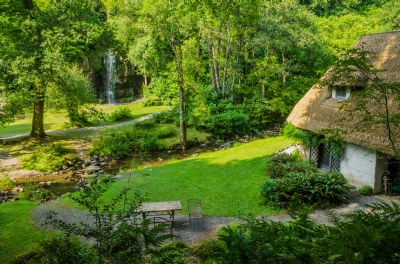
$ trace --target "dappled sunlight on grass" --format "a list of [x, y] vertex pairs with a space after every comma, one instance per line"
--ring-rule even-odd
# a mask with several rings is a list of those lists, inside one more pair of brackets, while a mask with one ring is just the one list
[[[139, 103], [132, 104], [114, 105], [95, 105], [96, 109], [100, 109], [106, 114], [110, 114], [119, 108], [123, 107], [127, 107], [130, 109], [133, 116], [132, 119], [138, 118], [145, 115], [166, 110], [172, 108], [168, 106], [160, 106], [144, 107]], [[45, 130], [58, 130], [67, 129], [68, 118], [65, 111], [54, 111], [50, 110], [46, 112], [44, 118]], [[14, 122], [3, 127], [0, 126], [0, 136], [4, 135], [20, 133], [29, 133], [31, 129], [32, 115], [28, 114], [22, 119]], [[93, 124], [94, 126], [99, 125], [105, 125], [110, 124], [116, 122], [104, 121], [104, 120]]]

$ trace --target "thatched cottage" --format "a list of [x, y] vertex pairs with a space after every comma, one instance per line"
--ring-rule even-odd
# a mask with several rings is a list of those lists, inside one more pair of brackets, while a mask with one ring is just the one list
[[[370, 125], [360, 129], [361, 117], [353, 116], [349, 117], [351, 113], [343, 109], [343, 102], [357, 103], [357, 92], [372, 84], [371, 80], [361, 73], [354, 72], [352, 81], [334, 81], [329, 84], [322, 82], [315, 84], [296, 105], [287, 119], [287, 121], [296, 127], [309, 131], [318, 133], [325, 130], [340, 130], [345, 143], [340, 153], [330, 151], [328, 142], [305, 148], [305, 154], [321, 168], [334, 171], [340, 171], [354, 186], [359, 187], [363, 185], [371, 185], [377, 193], [382, 191], [382, 175], [384, 171], [390, 170], [392, 175], [400, 174], [399, 163], [392, 160], [393, 149], [389, 147], [390, 144], [386, 127], [382, 124]], [[400, 31], [366, 35], [362, 36], [352, 48], [368, 51], [368, 62], [379, 71], [378, 76], [382, 82], [391, 83], [400, 83]], [[334, 67], [321, 78], [322, 80], [331, 78]], [[384, 107], [383, 105], [370, 106], [378, 109]], [[399, 131], [394, 131], [397, 138]]]

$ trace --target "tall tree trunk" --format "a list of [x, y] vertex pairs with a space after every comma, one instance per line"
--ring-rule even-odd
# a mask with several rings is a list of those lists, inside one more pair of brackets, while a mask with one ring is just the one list
[[185, 100], [185, 92], [183, 72], [182, 63], [182, 51], [181, 49], [179, 35], [176, 35], [172, 29], [170, 40], [171, 46], [174, 52], [175, 58], [176, 69], [178, 74], [178, 79], [180, 95], [179, 100], [180, 125], [180, 143], [183, 151], [186, 149], [187, 135], [187, 128]]
[[230, 54], [230, 48], [231, 38], [229, 38], [226, 49], [225, 60], [224, 71], [223, 76], [222, 93], [225, 94], [227, 78], [227, 73], [229, 60]]
[[34, 105], [33, 117], [32, 122], [32, 129], [30, 135], [31, 137], [38, 138], [44, 138], [46, 135], [44, 128], [44, 121], [43, 123], [44, 117], [44, 92], [39, 89], [41, 88], [38, 88], [38, 90], [36, 94]]
[[208, 37], [206, 41], [207, 45], [207, 48], [209, 56], [210, 69], [210, 73], [212, 82], [213, 89], [215, 92], [219, 92], [218, 85], [217, 83], [215, 70], [214, 63], [214, 57], [213, 50], [210, 39]]
[[266, 90], [265, 83], [262, 83], [261, 91], [262, 97], [262, 98], [266, 98], [265, 97]]
[[23, 0], [25, 9], [33, 9], [34, 7], [33, 1], [31, 0]]

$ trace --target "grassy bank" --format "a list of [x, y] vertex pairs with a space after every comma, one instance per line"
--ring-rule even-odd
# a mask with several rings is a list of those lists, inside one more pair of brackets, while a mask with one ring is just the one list
[[259, 215], [272, 213], [272, 209], [260, 204], [259, 189], [266, 180], [265, 171], [267, 157], [272, 154], [290, 145], [292, 141], [280, 135], [280, 137], [258, 140], [229, 149], [200, 155], [189, 159], [173, 161], [161, 166], [144, 168], [133, 172], [130, 178], [126, 177], [118, 181], [106, 195], [110, 198], [120, 189], [127, 185], [129, 181], [133, 189], [141, 192], [151, 201], [159, 201], [180, 200], [183, 207], [183, 213], [187, 213], [187, 199], [192, 198], [202, 198], [205, 215], [224, 216], [241, 216], [250, 214]]
[[[156, 112], [163, 111], [171, 108], [166, 106], [161, 106], [143, 107], [139, 102], [134, 104], [114, 105], [96, 105], [96, 108], [102, 111], [106, 114], [110, 114], [122, 107], [126, 107], [130, 109], [133, 116], [132, 119], [138, 118], [142, 116]], [[44, 121], [45, 125], [45, 130], [59, 130], [69, 128], [65, 125], [69, 122], [66, 113], [63, 111], [52, 111], [50, 110], [45, 113]], [[30, 132], [31, 128], [32, 117], [32, 113], [27, 113], [24, 118], [15, 122], [0, 128], [0, 136], [11, 134], [22, 133], [26, 133]], [[105, 120], [99, 122], [93, 124], [95, 125], [105, 125], [115, 123], [110, 121]]]
[[32, 216], [33, 209], [37, 206], [35, 203], [28, 201], [19, 201], [15, 202], [0, 204], [0, 263], [8, 263], [17, 256], [27, 251], [39, 243], [43, 239], [49, 235], [42, 231], [40, 231], [34, 227]]

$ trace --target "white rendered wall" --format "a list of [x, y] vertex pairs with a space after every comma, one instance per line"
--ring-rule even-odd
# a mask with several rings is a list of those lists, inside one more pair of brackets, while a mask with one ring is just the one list
[[342, 156], [340, 167], [340, 172], [344, 175], [351, 185], [358, 187], [365, 185], [369, 185], [374, 188], [376, 179], [376, 168], [377, 156], [375, 151], [369, 150], [359, 146], [347, 143], [346, 143], [344, 152]]

